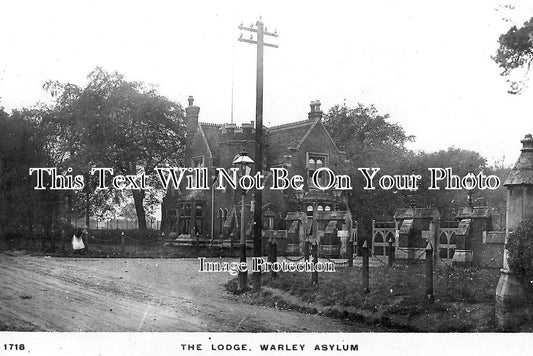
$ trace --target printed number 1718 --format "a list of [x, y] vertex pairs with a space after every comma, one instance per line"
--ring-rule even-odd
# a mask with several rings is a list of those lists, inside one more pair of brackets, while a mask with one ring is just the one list
[[23, 344], [4, 344], [4, 349], [8, 351], [21, 351], [25, 349], [25, 345]]

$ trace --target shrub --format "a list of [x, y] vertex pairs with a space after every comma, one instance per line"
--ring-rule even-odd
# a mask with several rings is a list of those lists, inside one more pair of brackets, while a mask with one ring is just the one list
[[505, 248], [508, 250], [508, 263], [511, 270], [517, 274], [520, 280], [530, 287], [533, 281], [533, 220], [521, 223], [514, 233], [510, 234]]

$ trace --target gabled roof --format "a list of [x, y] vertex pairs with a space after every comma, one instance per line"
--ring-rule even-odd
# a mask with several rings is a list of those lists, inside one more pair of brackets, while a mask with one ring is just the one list
[[[267, 161], [271, 164], [281, 163], [285, 162], [284, 155], [291, 155], [291, 151], [299, 150], [301, 146], [305, 141], [313, 130], [318, 125], [322, 125], [320, 118], [313, 120], [304, 120], [275, 126], [267, 128], [265, 140]], [[219, 157], [219, 152], [218, 148], [222, 135], [221, 129], [223, 125], [219, 124], [199, 122], [198, 131], [205, 143], [211, 156], [215, 157]], [[326, 129], [324, 127], [324, 131], [337, 151], [341, 153], [336, 146]]]
[[199, 126], [199, 130], [204, 138], [209, 151], [212, 157], [219, 157], [217, 148], [219, 144], [221, 133], [220, 129], [222, 125], [221, 124], [207, 123], [200, 122], [198, 126]]
[[284, 161], [284, 155], [290, 153], [291, 150], [299, 150], [316, 126], [320, 125], [331, 142], [333, 146], [338, 153], [342, 153], [338, 148], [328, 132], [323, 125], [321, 119], [317, 118], [316, 120], [305, 120], [287, 124], [272, 127], [268, 129], [268, 146], [269, 144], [267, 155], [270, 163], [280, 163]]
[[284, 155], [290, 152], [291, 148], [296, 149], [299, 144], [309, 131], [314, 127], [315, 123], [314, 121], [305, 120], [272, 127], [267, 130], [267, 143], [268, 145], [267, 156], [269, 163], [279, 163], [284, 162]]

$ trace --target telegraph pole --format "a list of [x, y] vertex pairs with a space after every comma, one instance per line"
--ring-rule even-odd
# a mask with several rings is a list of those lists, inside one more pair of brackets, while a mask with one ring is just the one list
[[[264, 42], [264, 36], [278, 37], [277, 31], [268, 32], [261, 18], [256, 23], [255, 29], [253, 24], [246, 28], [242, 23], [238, 28], [245, 31], [251, 32], [250, 39], [245, 39], [241, 33], [239, 41], [257, 45], [257, 65], [256, 88], [256, 118], [255, 125], [256, 129], [255, 136], [255, 172], [262, 172], [263, 164], [263, 70], [263, 54], [264, 46], [278, 48], [277, 45]], [[254, 233], [253, 238], [253, 256], [257, 258], [261, 257], [262, 253], [261, 249], [262, 227], [262, 191], [256, 188], [254, 198], [254, 222], [253, 229]], [[253, 290], [257, 292], [261, 289], [261, 271], [253, 271]], [[256, 33], [256, 40], [253, 39], [253, 33]]]

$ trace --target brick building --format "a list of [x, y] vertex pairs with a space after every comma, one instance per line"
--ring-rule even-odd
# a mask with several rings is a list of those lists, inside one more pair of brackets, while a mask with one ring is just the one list
[[[268, 128], [264, 127], [264, 173], [266, 177], [265, 188], [263, 192], [263, 230], [288, 230], [290, 223], [286, 223], [288, 212], [295, 212], [303, 207], [307, 217], [312, 218], [314, 209], [320, 212], [322, 218], [327, 220], [326, 215], [337, 207], [346, 208], [340, 199], [333, 197], [332, 192], [315, 189], [309, 178], [315, 170], [321, 167], [328, 167], [337, 174], [346, 173], [341, 170], [348, 166], [344, 153], [338, 149], [322, 123], [322, 113], [319, 101], [313, 101], [307, 119]], [[162, 229], [167, 234], [186, 239], [198, 234], [200, 239], [226, 239], [231, 238], [238, 241], [240, 219], [241, 197], [240, 192], [232, 189], [222, 190], [187, 190], [182, 187], [178, 190], [170, 189], [163, 201], [162, 210]], [[208, 167], [212, 177], [217, 167], [230, 168], [235, 157], [244, 148], [249, 152], [249, 156], [254, 159], [255, 128], [253, 122], [240, 124], [219, 124], [199, 122], [200, 108], [194, 104], [193, 96], [188, 98], [189, 105], [186, 109], [186, 123], [187, 131], [185, 157], [185, 166], [196, 167]], [[305, 196], [299, 204], [292, 189], [282, 191], [269, 189], [272, 177], [268, 174], [270, 167], [285, 167], [291, 176], [297, 174], [307, 178], [305, 182]], [[251, 191], [245, 197], [245, 222], [247, 238], [251, 238], [253, 217], [250, 204], [253, 199]], [[311, 224], [306, 224], [306, 230], [310, 229]]]

